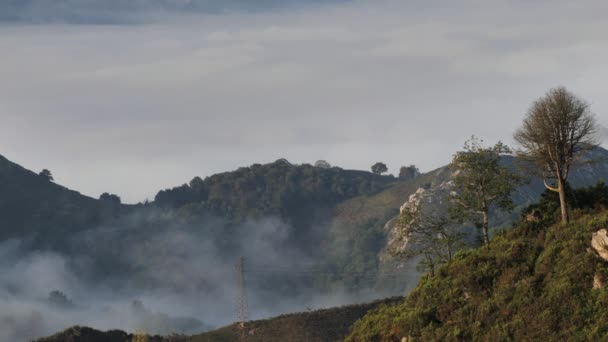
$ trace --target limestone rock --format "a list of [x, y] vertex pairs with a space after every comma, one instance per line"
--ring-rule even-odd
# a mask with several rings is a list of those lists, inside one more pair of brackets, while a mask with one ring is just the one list
[[608, 261], [608, 230], [602, 229], [592, 234], [591, 246], [600, 257], [606, 261]]

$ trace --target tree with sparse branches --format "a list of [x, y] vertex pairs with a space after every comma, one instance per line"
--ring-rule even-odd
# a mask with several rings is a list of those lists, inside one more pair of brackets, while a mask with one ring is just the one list
[[568, 223], [569, 219], [566, 197], [566, 184], [572, 167], [585, 163], [584, 158], [585, 154], [597, 146], [595, 134], [598, 129], [595, 117], [591, 112], [588, 103], [573, 94], [563, 87], [559, 87], [550, 90], [542, 97], [534, 102], [527, 113], [522, 126], [514, 135], [515, 141], [519, 144], [518, 157], [535, 170], [543, 179], [545, 187], [550, 190], [559, 193], [561, 214], [562, 223]]
[[464, 239], [465, 235], [459, 231], [458, 226], [449, 216], [427, 211], [422, 201], [412, 205], [404, 207], [396, 223], [397, 233], [397, 242], [392, 249], [391, 253], [395, 256], [404, 257], [409, 257], [422, 256], [419, 267], [423, 270], [428, 270], [430, 275], [434, 276], [436, 267], [443, 263], [450, 263], [456, 251], [464, 245]]
[[371, 170], [374, 174], [381, 175], [382, 173], [386, 173], [388, 170], [387, 165], [381, 162], [378, 162], [373, 165], [372, 164]]
[[500, 164], [503, 155], [508, 155], [512, 153], [507, 146], [500, 142], [491, 147], [485, 147], [482, 141], [474, 137], [465, 142], [464, 150], [455, 154], [449, 166], [454, 172], [453, 180], [454, 188], [450, 198], [452, 215], [461, 220], [471, 222], [481, 229], [484, 245], [489, 246], [489, 216], [490, 210], [497, 209], [507, 211], [511, 211], [514, 207], [511, 196], [517, 185], [521, 183], [522, 179]]

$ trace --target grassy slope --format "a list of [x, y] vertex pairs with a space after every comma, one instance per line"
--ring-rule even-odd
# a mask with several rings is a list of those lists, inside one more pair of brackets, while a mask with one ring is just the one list
[[[354, 322], [362, 317], [370, 310], [384, 304], [395, 303], [402, 299], [392, 298], [367, 304], [353, 305], [309, 312], [283, 315], [272, 319], [248, 322], [245, 327], [247, 342], [306, 342], [339, 341], [348, 335], [350, 327]], [[238, 341], [242, 330], [236, 325], [232, 325], [192, 337], [186, 341], [193, 342], [225, 342]]]
[[400, 341], [404, 337], [412, 337], [416, 340], [479, 340], [490, 341], [535, 340], [599, 340], [608, 338], [608, 289], [592, 290], [594, 274], [608, 274], [608, 266], [589, 251], [591, 233], [608, 226], [608, 212], [603, 214], [587, 215], [566, 226], [556, 225], [548, 227], [537, 223], [525, 222], [493, 239], [490, 248], [462, 251], [451, 264], [443, 267], [435, 277], [424, 277], [413, 292], [401, 304], [384, 306], [371, 312], [354, 325], [353, 333], [346, 341]]

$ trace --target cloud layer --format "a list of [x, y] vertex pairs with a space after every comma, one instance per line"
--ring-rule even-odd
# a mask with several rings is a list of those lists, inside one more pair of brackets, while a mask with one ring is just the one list
[[[117, 193], [128, 201], [141, 201], [161, 188], [183, 183], [197, 175], [203, 176], [257, 162], [267, 162], [283, 157], [295, 162], [312, 162], [322, 158], [342, 167], [366, 169], [376, 161], [385, 161], [393, 173], [402, 165], [416, 164], [425, 170], [443, 165], [472, 133], [490, 141], [501, 139], [509, 143], [530, 103], [552, 86], [564, 85], [589, 101], [603, 124], [608, 124], [604, 82], [607, 78], [608, 26], [602, 15], [608, 8], [603, 0], [574, 4], [568, 1], [503, 2], [499, 4], [469, 0], [455, 4], [449, 1], [411, 2], [384, 0], [372, 2], [360, 1], [293, 7], [282, 10], [199, 12], [170, 11], [130, 25], [6, 24], [0, 27], [0, 48], [3, 53], [0, 83], [0, 153], [35, 170], [50, 168], [58, 181], [96, 197], [105, 190]], [[106, 3], [119, 8], [128, 2], [86, 2], [67, 7], [77, 9], [89, 3], [100, 11], [107, 11]], [[214, 2], [181, 2], [177, 9]]]
[[253, 11], [260, 11], [304, 5], [338, 2], [348, 0], [314, 0], [310, 1], [290, 0], [258, 0], [254, 1], [244, 0], [10, 0], [0, 3], [0, 22], [49, 23], [59, 22], [77, 24], [115, 24], [140, 23], [151, 19], [151, 16], [159, 16], [169, 14], [193, 14], [208, 13], [219, 14], [232, 12]]

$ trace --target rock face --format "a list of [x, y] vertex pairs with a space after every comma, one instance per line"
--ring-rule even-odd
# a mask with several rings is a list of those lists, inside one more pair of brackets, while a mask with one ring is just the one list
[[608, 261], [608, 230], [602, 229], [592, 234], [591, 246], [600, 257], [606, 261]]
[[[421, 203], [424, 204], [425, 212], [446, 212], [448, 207], [447, 198], [451, 192], [454, 185], [452, 181], [446, 181], [430, 189], [424, 188], [419, 188], [416, 192], [409, 196], [408, 200], [400, 207], [400, 213], [409, 208], [417, 208]], [[398, 216], [386, 222], [384, 229], [387, 239], [387, 244], [381, 256], [381, 261], [386, 262], [394, 261], [390, 251], [404, 251], [407, 247], [407, 240], [399, 239], [399, 232], [396, 224]]]

